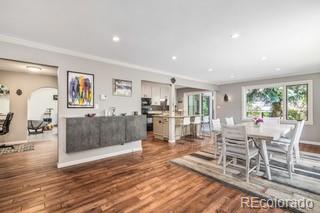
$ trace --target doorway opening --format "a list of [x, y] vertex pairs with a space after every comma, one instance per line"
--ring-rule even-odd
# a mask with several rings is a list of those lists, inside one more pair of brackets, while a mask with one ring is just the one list
[[[0, 58], [0, 107], [0, 155], [7, 155], [15, 153], [25, 152], [26, 155], [34, 157], [44, 150], [49, 150], [58, 154], [58, 133], [57, 129], [58, 121], [58, 82], [57, 75], [58, 67], [54, 66], [33, 63]], [[50, 160], [57, 162], [59, 160], [55, 158]]]
[[39, 88], [32, 92], [28, 99], [27, 106], [28, 111], [27, 112], [28, 128], [27, 126], [28, 134], [28, 142], [36, 141], [40, 141], [57, 140], [58, 113], [58, 88], [53, 88], [45, 87], [43, 88]]

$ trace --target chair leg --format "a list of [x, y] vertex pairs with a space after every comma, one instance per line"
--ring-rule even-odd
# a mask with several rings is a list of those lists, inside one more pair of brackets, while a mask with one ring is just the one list
[[260, 167], [261, 163], [260, 165], [261, 160], [261, 156], [260, 153], [258, 153], [257, 158], [257, 164], [256, 171], [257, 173], [260, 171]]
[[235, 157], [233, 157], [233, 161], [232, 159], [233, 165], [237, 165], [237, 158]]
[[249, 183], [249, 178], [250, 164], [250, 158], [247, 158], [246, 161], [246, 182]]
[[214, 134], [215, 148], [215, 158], [217, 158], [218, 148], [217, 136], [218, 135]]
[[300, 160], [300, 151], [299, 144], [297, 144], [296, 146], [295, 144], [294, 151], [297, 164]]
[[226, 174], [226, 159], [225, 146], [223, 146], [223, 149], [221, 155], [222, 153], [223, 159], [223, 174]]
[[219, 157], [218, 164], [219, 165], [220, 165], [223, 159], [223, 154], [222, 149]]
[[287, 157], [287, 163], [288, 171], [290, 179], [292, 179], [292, 158], [289, 154]]

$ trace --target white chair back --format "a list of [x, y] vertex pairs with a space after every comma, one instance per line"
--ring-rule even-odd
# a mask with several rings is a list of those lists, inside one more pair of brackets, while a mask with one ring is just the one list
[[192, 123], [195, 124], [200, 124], [201, 122], [201, 117], [200, 116], [196, 116], [196, 118], [195, 116]]
[[189, 125], [190, 125], [191, 121], [190, 123], [190, 117], [184, 117], [183, 120], [183, 125], [186, 125], [184, 126]]
[[263, 120], [263, 122], [264, 120], [263, 125], [268, 126], [279, 126], [280, 124], [280, 117], [264, 117]]
[[299, 145], [301, 136], [302, 134], [305, 122], [305, 120], [301, 120], [303, 121], [299, 121], [296, 126], [295, 130], [295, 134], [294, 134], [289, 148], [290, 152], [293, 152], [294, 147]]
[[213, 119], [212, 122], [213, 131], [221, 131], [221, 124], [220, 119]]
[[202, 118], [202, 122], [205, 123], [209, 123], [210, 121], [209, 116], [203, 116]]
[[235, 125], [234, 120], [234, 118], [232, 117], [227, 117], [225, 118], [226, 124], [226, 126], [234, 126]]
[[225, 146], [225, 151], [228, 156], [228, 152], [235, 153], [241, 158], [246, 159], [245, 157], [248, 155], [249, 151], [249, 144], [247, 135], [246, 128], [245, 126], [227, 126], [222, 128], [222, 133], [223, 143]]

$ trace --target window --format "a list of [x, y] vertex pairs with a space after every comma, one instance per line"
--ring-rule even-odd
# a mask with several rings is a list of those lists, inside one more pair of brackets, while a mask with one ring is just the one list
[[209, 118], [212, 114], [212, 92], [190, 92], [184, 94], [184, 109], [186, 113], [187, 111], [187, 115], [191, 116], [196, 115], [209, 116]]
[[282, 83], [270, 85], [263, 85], [243, 87], [242, 89], [243, 91], [243, 118], [264, 117], [279, 117], [284, 120], [306, 120], [308, 124], [313, 124], [312, 115], [312, 81], [302, 81], [300, 82], [292, 82]]
[[298, 85], [289, 85], [286, 87], [287, 107], [287, 112], [286, 119], [289, 120], [304, 120], [308, 121], [308, 84], [302, 84]]
[[246, 117], [283, 117], [283, 87], [279, 86], [280, 87], [258, 88], [248, 89], [246, 92]]
[[202, 98], [202, 115], [205, 116], [209, 116], [210, 114], [210, 110], [209, 112], [210, 108], [210, 96], [203, 95]]
[[195, 94], [197, 95], [189, 95], [188, 98], [188, 115], [199, 115], [200, 113], [200, 94]]

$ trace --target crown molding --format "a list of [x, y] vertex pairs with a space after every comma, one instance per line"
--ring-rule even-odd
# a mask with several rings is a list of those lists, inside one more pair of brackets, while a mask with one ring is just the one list
[[213, 82], [214, 85], [220, 86], [233, 84], [237, 84], [248, 83], [256, 81], [265, 81], [282, 78], [289, 77], [291, 77], [305, 75], [317, 74], [320, 73], [320, 69], [319, 71], [306, 71], [290, 73], [286, 73], [278, 75], [263, 76], [246, 79], [233, 80], [229, 81]]
[[176, 74], [162, 70], [152, 68], [138, 65], [121, 61], [116, 60], [99, 56], [89, 54], [82, 52], [67, 49], [47, 44], [23, 39], [6, 35], [0, 34], [0, 41], [7, 43], [24, 46], [47, 51], [77, 57], [91, 60], [106, 63], [124, 67], [140, 70], [148, 72], [160, 74], [165, 75], [172, 77], [176, 77], [181, 79], [199, 82], [202, 83], [213, 84], [212, 82], [199, 79], [197, 79], [187, 76]]

